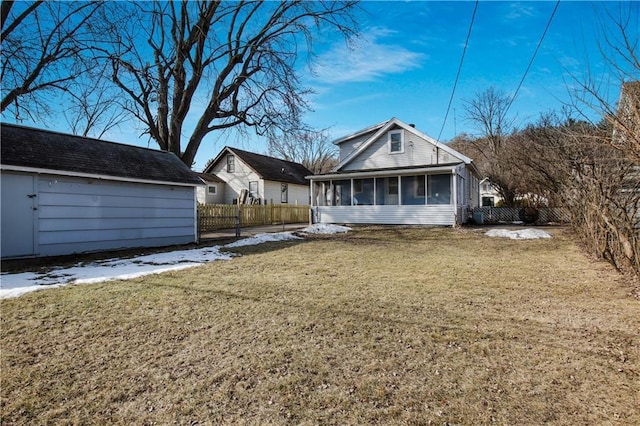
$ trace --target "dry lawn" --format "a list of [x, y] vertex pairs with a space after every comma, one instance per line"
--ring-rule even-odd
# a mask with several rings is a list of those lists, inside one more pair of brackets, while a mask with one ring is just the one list
[[629, 286], [607, 264], [590, 262], [565, 229], [553, 229], [554, 239], [518, 241], [489, 238], [474, 230], [366, 227], [344, 235], [318, 236], [301, 241], [270, 244], [236, 249], [244, 256], [184, 271], [126, 281], [49, 290], [1, 301], [1, 424], [449, 424], [640, 424], [640, 302], [629, 295]]

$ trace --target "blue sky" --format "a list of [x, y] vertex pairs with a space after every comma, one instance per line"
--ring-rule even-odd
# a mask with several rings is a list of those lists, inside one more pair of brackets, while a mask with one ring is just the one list
[[[306, 115], [307, 122], [317, 128], [329, 128], [330, 138], [335, 139], [394, 117], [414, 125], [436, 139], [442, 128], [468, 31], [475, 3], [463, 1], [409, 1], [403, 2], [363, 1], [360, 21], [362, 36], [351, 49], [341, 40], [328, 40], [318, 52], [313, 72], [306, 71], [304, 82], [316, 92], [309, 100], [313, 111]], [[557, 2], [503, 2], [481, 1], [478, 6], [459, 80], [441, 139], [446, 142], [461, 132], [477, 134], [472, 124], [464, 119], [464, 101], [493, 86], [511, 96], [520, 82]], [[541, 113], [560, 109], [569, 99], [569, 89], [575, 78], [584, 79], [588, 73], [606, 82], [609, 78], [603, 66], [598, 46], [599, 37], [608, 21], [599, 17], [605, 8], [615, 15], [631, 7], [637, 24], [640, 3], [620, 2], [585, 2], [561, 1], [542, 44], [510, 110], [510, 114], [519, 126], [536, 120]], [[200, 167], [225, 144], [239, 144], [234, 138], [214, 142], [212, 135], [203, 144], [195, 168]], [[242, 143], [243, 147], [258, 152], [266, 152], [265, 142], [256, 137]], [[613, 79], [609, 95], [614, 103], [618, 96], [618, 81]]]
[[[319, 129], [329, 128], [329, 137], [335, 139], [394, 117], [415, 125], [421, 131], [437, 139], [442, 127], [441, 141], [448, 141], [459, 133], [478, 134], [464, 116], [464, 102], [492, 86], [511, 96], [516, 90], [556, 5], [556, 1], [516, 2], [479, 1], [460, 76], [447, 121], [443, 124], [475, 4], [467, 1], [362, 1], [359, 18], [362, 34], [350, 49], [344, 41], [331, 33], [321, 35], [325, 38], [318, 48], [313, 72], [301, 64], [304, 84], [316, 92], [308, 98], [312, 110], [304, 117], [307, 123]], [[569, 90], [574, 78], [584, 79], [587, 74], [602, 81], [613, 103], [618, 98], [620, 80], [610, 79], [601, 57], [598, 45], [603, 29], [611, 21], [600, 17], [606, 10], [617, 16], [620, 10], [632, 11], [634, 38], [638, 40], [638, 19], [640, 2], [587, 2], [561, 1], [540, 49], [509, 112], [518, 126], [535, 121], [540, 113], [560, 109], [569, 99]], [[226, 144], [266, 154], [266, 141], [257, 136], [240, 139], [231, 133], [214, 133], [208, 134], [201, 146], [193, 168], [199, 172]], [[124, 125], [103, 137], [109, 140], [157, 148], [155, 142], [139, 138], [141, 130], [132, 125]]]
[[[475, 2], [417, 2], [363, 2], [366, 13], [362, 22], [364, 34], [360, 50], [350, 51], [342, 44], [336, 44], [320, 56], [316, 76], [308, 79], [318, 93], [313, 99], [314, 112], [308, 115], [308, 120], [317, 127], [332, 127], [332, 134], [338, 137], [395, 116], [436, 138], [443, 124], [474, 8]], [[493, 86], [509, 95], [513, 94], [523, 76], [557, 2], [493, 2], [481, 1], [478, 6], [459, 80], [441, 140], [448, 141], [460, 132], [478, 133], [464, 117], [464, 101]], [[519, 125], [535, 120], [542, 111], [557, 110], [569, 99], [567, 85], [573, 85], [573, 77], [582, 79], [589, 68], [597, 78], [606, 77], [601, 61], [597, 42], [604, 20], [597, 17], [604, 7], [616, 13], [622, 4], [615, 2], [599, 3], [563, 1], [559, 6], [539, 51], [510, 110]], [[637, 22], [640, 4], [624, 2], [623, 8], [633, 7]], [[617, 99], [617, 81], [610, 93], [613, 100]]]

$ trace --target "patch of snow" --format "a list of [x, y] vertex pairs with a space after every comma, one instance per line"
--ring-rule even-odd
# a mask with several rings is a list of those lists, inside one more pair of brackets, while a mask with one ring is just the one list
[[351, 228], [344, 226], [330, 224], [318, 223], [303, 229], [299, 231], [301, 232], [311, 234], [331, 234], [342, 233], [347, 232], [351, 230]]
[[486, 232], [485, 235], [489, 237], [501, 237], [513, 239], [517, 240], [526, 239], [531, 239], [550, 238], [553, 236], [545, 231], [537, 229], [529, 228], [524, 229], [511, 231], [506, 229], [493, 229]]
[[279, 233], [269, 233], [257, 234], [253, 236], [227, 244], [223, 247], [228, 248], [242, 247], [244, 246], [255, 245], [270, 242], [283, 241], [290, 240], [303, 239], [295, 235], [291, 232], [281, 232]]
[[[33, 291], [51, 288], [56, 288], [70, 284], [91, 284], [114, 280], [122, 280], [131, 279], [147, 275], [179, 270], [199, 266], [205, 263], [220, 260], [230, 260], [234, 254], [220, 252], [220, 249], [246, 246], [272, 242], [302, 239], [291, 232], [257, 234], [223, 246], [204, 247], [197, 249], [180, 250], [152, 254], [123, 259], [115, 258], [86, 263], [80, 263], [70, 267], [62, 268], [55, 268], [45, 272], [4, 273], [0, 275], [0, 298], [7, 298], [16, 297]], [[350, 228], [332, 225], [316, 225], [307, 229], [309, 233], [326, 233], [347, 232]]]
[[66, 268], [56, 268], [46, 272], [36, 273], [32, 272], [14, 273], [3, 273], [0, 277], [0, 298], [16, 297], [29, 292], [43, 289], [60, 287], [69, 284], [91, 284], [114, 280], [131, 279], [151, 274], [156, 274], [198, 266], [216, 260], [230, 260], [232, 255], [220, 252], [220, 247], [214, 246], [197, 249], [183, 250], [139, 256], [125, 259], [109, 259], [87, 263], [82, 263]]

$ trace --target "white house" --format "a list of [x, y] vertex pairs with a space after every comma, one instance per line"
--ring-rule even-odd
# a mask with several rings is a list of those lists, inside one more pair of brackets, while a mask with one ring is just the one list
[[[208, 165], [200, 176], [207, 180], [207, 187], [200, 190], [198, 197], [199, 203], [208, 203], [235, 204], [240, 196], [241, 202], [309, 205], [309, 182], [304, 178], [312, 173], [300, 164], [242, 150], [235, 148], [225, 147]], [[215, 184], [216, 181], [225, 184]]]
[[396, 118], [385, 121], [334, 141], [340, 150], [340, 161], [334, 170], [329, 174], [311, 176], [313, 220], [321, 223], [451, 225], [466, 222], [471, 208], [479, 206], [479, 173], [471, 159], [430, 137]]
[[500, 196], [498, 191], [496, 187], [492, 183], [489, 178], [485, 178], [480, 181], [480, 198], [482, 207], [495, 207], [498, 202], [502, 201], [502, 197]]
[[1, 258], [47, 256], [138, 247], [150, 247], [189, 243], [197, 241], [196, 187], [202, 184], [200, 180], [178, 157], [171, 153], [9, 124], [1, 124]]

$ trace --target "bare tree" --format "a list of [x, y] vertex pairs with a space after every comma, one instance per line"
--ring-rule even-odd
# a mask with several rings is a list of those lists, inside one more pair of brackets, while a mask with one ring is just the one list
[[109, 131], [130, 119], [129, 113], [120, 106], [120, 92], [116, 90], [110, 82], [110, 66], [98, 65], [90, 70], [84, 75], [75, 80], [69, 88], [67, 95], [68, 101], [62, 114], [73, 134], [100, 138]]
[[[593, 11], [605, 22], [599, 35], [600, 57], [598, 61], [599, 73], [605, 77], [596, 77], [587, 66], [581, 75], [573, 75], [573, 86], [568, 90], [573, 96], [572, 107], [581, 113], [586, 121], [594, 114], [602, 118], [603, 122], [596, 126], [600, 131], [576, 144], [579, 149], [572, 170], [572, 184], [566, 196], [576, 231], [593, 253], [609, 260], [619, 269], [629, 265], [640, 277], [640, 60], [639, 5], [633, 2], [623, 3], [612, 9], [601, 4], [601, 9]], [[616, 100], [609, 91], [610, 86], [620, 87], [620, 95]]]
[[511, 147], [505, 146], [505, 141], [508, 135], [513, 131], [512, 127], [515, 119], [507, 117], [508, 108], [510, 104], [510, 97], [492, 86], [483, 92], [476, 94], [475, 98], [465, 101], [465, 107], [466, 119], [472, 122], [480, 133], [481, 137], [471, 140], [480, 156], [472, 157], [482, 164], [480, 168], [496, 187], [506, 206], [510, 207], [515, 205], [516, 200], [519, 190], [518, 174], [511, 159], [513, 151]]
[[254, 128], [259, 135], [272, 128], [287, 129], [299, 127], [301, 113], [307, 109], [304, 97], [308, 91], [302, 88], [297, 70], [303, 51], [310, 57], [317, 31], [335, 31], [349, 37], [355, 34], [356, 23], [352, 14], [356, 3], [352, 1], [297, 1], [275, 2], [250, 1], [230, 2], [209, 1], [195, 2], [168, 2], [136, 3], [140, 18], [121, 39], [121, 51], [114, 51], [112, 56], [113, 80], [128, 98], [127, 110], [143, 123], [149, 134], [163, 150], [174, 152], [188, 165], [192, 164], [203, 138], [213, 131], [231, 128], [243, 129]]
[[511, 132], [515, 119], [507, 117], [508, 108], [510, 103], [510, 99], [508, 95], [492, 86], [483, 92], [478, 93], [472, 100], [465, 100], [465, 108], [466, 119], [472, 122], [480, 133], [482, 137], [486, 138], [491, 154], [496, 155], [500, 153], [505, 136]]
[[300, 163], [315, 174], [325, 173], [332, 169], [338, 162], [338, 153], [336, 148], [330, 141], [326, 131], [301, 130], [297, 131], [275, 134], [270, 135], [268, 145], [270, 155], [278, 157], [286, 160]]
[[1, 9], [2, 14], [1, 55], [1, 76], [3, 88], [1, 111], [11, 112], [18, 120], [26, 116], [33, 119], [45, 116], [51, 111], [51, 101], [61, 94], [68, 93], [73, 82], [93, 65], [84, 61], [84, 54], [92, 50], [95, 45], [94, 33], [92, 26], [102, 2], [72, 2], [50, 1], [21, 2], [3, 1]]
[[[582, 114], [585, 120], [589, 120], [593, 113], [606, 119], [615, 136], [604, 141], [636, 162], [640, 162], [640, 39], [639, 3], [629, 2], [620, 4], [615, 13], [611, 8], [603, 7], [595, 11], [603, 22], [598, 44], [600, 55], [598, 62], [605, 79], [599, 78], [592, 74], [589, 68], [585, 68], [582, 75], [573, 75], [573, 88], [569, 89], [573, 101], [571, 106]], [[622, 89], [619, 99], [612, 99], [608, 88], [612, 84]]]

